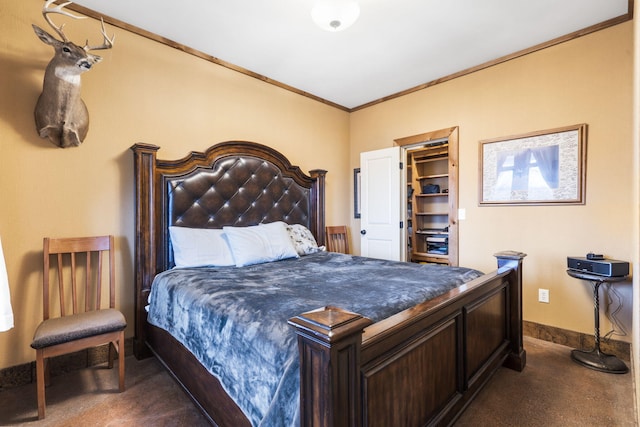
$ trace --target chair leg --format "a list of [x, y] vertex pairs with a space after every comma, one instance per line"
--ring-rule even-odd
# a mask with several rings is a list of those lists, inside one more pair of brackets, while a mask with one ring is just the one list
[[51, 384], [51, 367], [50, 362], [48, 358], [43, 357], [44, 375], [44, 381], [45, 387], [49, 387]]
[[108, 345], [108, 368], [112, 370], [113, 366], [114, 354], [113, 354], [115, 347], [115, 342], [110, 342]]
[[36, 366], [37, 388], [38, 415], [38, 419], [45, 419], [45, 366], [43, 352], [42, 350], [36, 350]]
[[124, 335], [124, 330], [120, 334], [118, 341], [118, 348], [117, 348], [119, 360], [119, 391], [122, 392], [125, 390], [125, 364]]

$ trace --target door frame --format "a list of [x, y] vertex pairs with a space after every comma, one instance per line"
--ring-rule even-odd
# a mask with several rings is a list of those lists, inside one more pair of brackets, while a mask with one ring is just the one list
[[[449, 265], [458, 267], [459, 259], [458, 246], [459, 248], [458, 193], [459, 178], [458, 175], [458, 126], [452, 127], [410, 136], [396, 139], [394, 141], [397, 146], [401, 147], [401, 158], [405, 165], [405, 169], [402, 175], [401, 186], [402, 202], [404, 205], [402, 212], [407, 212], [407, 184], [406, 161], [408, 150], [422, 144], [426, 144], [440, 140], [447, 139], [449, 144]], [[406, 225], [401, 237], [403, 248], [406, 248], [407, 242]]]

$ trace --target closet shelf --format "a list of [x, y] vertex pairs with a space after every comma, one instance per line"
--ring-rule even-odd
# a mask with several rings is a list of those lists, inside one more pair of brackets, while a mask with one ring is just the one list
[[429, 179], [442, 178], [446, 178], [450, 175], [448, 174], [434, 174], [432, 175], [418, 176], [417, 178], [418, 180]]
[[425, 194], [416, 194], [416, 197], [445, 197], [449, 195], [448, 193], [429, 193]]

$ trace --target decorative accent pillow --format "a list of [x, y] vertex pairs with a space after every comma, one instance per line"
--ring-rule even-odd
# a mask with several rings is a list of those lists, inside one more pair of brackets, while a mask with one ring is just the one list
[[297, 252], [300, 256], [311, 254], [323, 250], [318, 247], [316, 240], [310, 230], [301, 224], [293, 224], [291, 225], [287, 225], [287, 230]]
[[177, 267], [218, 266], [231, 266], [235, 264], [231, 251], [227, 242], [223, 237], [223, 229], [207, 229], [170, 226], [169, 230], [174, 256], [174, 261]]
[[297, 258], [298, 255], [287, 231], [285, 222], [273, 222], [275, 223], [263, 224], [257, 226], [239, 227], [223, 227], [224, 233], [231, 250], [236, 266], [238, 267], [290, 258]]

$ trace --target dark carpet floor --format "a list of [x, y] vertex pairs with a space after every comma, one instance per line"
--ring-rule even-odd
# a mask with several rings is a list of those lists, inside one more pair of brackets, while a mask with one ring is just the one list
[[[570, 348], [531, 338], [525, 336], [525, 348], [527, 352], [527, 367], [520, 373], [505, 369], [500, 369], [454, 426], [524, 426], [636, 426], [632, 377], [630, 373], [620, 375], [603, 373], [579, 366], [570, 359]], [[0, 391], [0, 425], [59, 426], [203, 426], [208, 424], [185, 394], [154, 358], [139, 361], [129, 356], [126, 361], [126, 392], [117, 393], [117, 371], [99, 367], [90, 368], [53, 378], [52, 384], [47, 390], [47, 417], [42, 422], [38, 420], [35, 384]]]
[[456, 427], [503, 426], [535, 427], [604, 426], [610, 427], [637, 426], [632, 374], [615, 374], [605, 373], [586, 368], [572, 361], [570, 357], [571, 348], [525, 336], [524, 346], [527, 353], [527, 364], [522, 373], [503, 368], [498, 371], [463, 414], [455, 425]]

